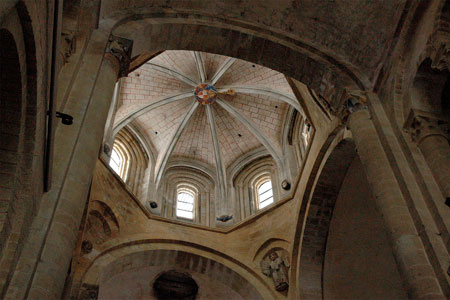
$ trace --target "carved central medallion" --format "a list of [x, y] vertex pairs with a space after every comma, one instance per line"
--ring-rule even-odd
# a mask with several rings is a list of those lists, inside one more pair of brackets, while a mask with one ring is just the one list
[[218, 92], [217, 91], [213, 85], [202, 83], [197, 86], [194, 91], [194, 95], [197, 101], [202, 104], [205, 105], [214, 103], [217, 97]]

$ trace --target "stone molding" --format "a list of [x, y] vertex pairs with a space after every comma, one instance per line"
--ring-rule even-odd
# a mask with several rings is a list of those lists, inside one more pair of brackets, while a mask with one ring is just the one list
[[119, 65], [119, 71], [118, 78], [127, 77], [129, 72], [129, 68], [131, 60], [131, 56], [133, 44], [134, 41], [123, 38], [118, 37], [111, 35], [109, 39], [109, 43], [107, 45], [105, 53], [109, 54], [116, 58]]
[[88, 240], [83, 240], [82, 244], [81, 249], [84, 254], [88, 254], [92, 251], [93, 247], [92, 242]]
[[69, 62], [69, 58], [75, 53], [76, 53], [76, 37], [74, 32], [61, 32], [60, 52], [62, 59], [62, 66]]
[[450, 121], [447, 117], [437, 114], [415, 109], [412, 108], [404, 125], [404, 130], [410, 133], [413, 141], [419, 145], [423, 139], [428, 136], [435, 135], [440, 135], [449, 140], [450, 134], [450, 126], [449, 128]]
[[80, 295], [79, 299], [84, 300], [96, 300], [98, 299], [99, 287], [98, 285], [84, 284], [83, 284], [80, 290]]
[[344, 124], [347, 124], [348, 116], [353, 113], [364, 110], [367, 111], [368, 109], [368, 97], [365, 91], [357, 90], [345, 90], [341, 98], [338, 110], [336, 116], [341, 119]]
[[445, 31], [439, 30], [433, 37], [428, 46], [429, 50], [429, 56], [432, 61], [431, 67], [442, 71], [445, 69], [450, 70], [450, 33]]

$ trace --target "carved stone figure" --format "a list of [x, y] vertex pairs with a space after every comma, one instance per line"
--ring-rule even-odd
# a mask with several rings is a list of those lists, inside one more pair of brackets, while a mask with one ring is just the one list
[[119, 78], [128, 76], [132, 50], [133, 45], [133, 41], [127, 39], [114, 36], [111, 35], [110, 40], [108, 44], [106, 49], [106, 53], [112, 54], [119, 62], [120, 68], [118, 76]]
[[98, 296], [99, 286], [97, 285], [83, 284], [83, 285], [80, 290], [80, 295], [79, 299], [84, 300], [97, 300], [98, 298]]
[[63, 66], [64, 64], [68, 63], [69, 59], [76, 51], [76, 37], [74, 33], [72, 32], [61, 32], [61, 38], [60, 53], [62, 57], [62, 62]]
[[93, 248], [93, 247], [92, 243], [88, 240], [84, 240], [82, 243], [82, 244], [81, 248], [83, 253], [87, 254], [91, 252]]
[[281, 256], [274, 250], [267, 255], [263, 259], [260, 264], [262, 269], [263, 274], [273, 279], [275, 286], [276, 291], [283, 291], [287, 290], [289, 286], [288, 275], [288, 269], [290, 266], [285, 253], [283, 252]]

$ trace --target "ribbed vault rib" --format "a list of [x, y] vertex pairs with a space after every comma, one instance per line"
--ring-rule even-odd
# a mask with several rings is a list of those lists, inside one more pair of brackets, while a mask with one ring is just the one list
[[163, 174], [167, 163], [180, 137], [184, 129], [198, 107], [200, 103], [196, 101], [198, 100], [194, 100], [189, 109], [183, 118], [182, 122], [179, 125], [174, 135], [170, 141], [169, 145], [165, 152], [160, 164], [157, 168], [156, 177], [156, 187], [158, 187]]
[[195, 61], [197, 68], [201, 81], [201, 82], [205, 82], [206, 80], [206, 73], [204, 64], [203, 59], [200, 52], [196, 52], [195, 50], [194, 55]]
[[139, 108], [123, 117], [114, 127], [113, 132], [113, 136], [117, 134], [117, 132], [136, 118], [152, 110], [164, 105], [190, 97], [192, 97], [193, 93], [191, 89], [190, 91], [185, 91], [178, 94], [172, 95], [161, 99], [157, 101], [143, 107]]
[[215, 160], [217, 172], [217, 177], [219, 185], [222, 198], [224, 201], [226, 198], [226, 173], [225, 166], [223, 162], [217, 132], [215, 120], [213, 111], [210, 105], [206, 105], [206, 110], [208, 121], [210, 125], [211, 134], [212, 138], [215, 157]]
[[253, 86], [249, 86], [231, 85], [229, 86], [224, 86], [220, 88], [219, 93], [227, 91], [229, 89], [233, 89], [235, 92], [247, 94], [258, 94], [272, 97], [277, 99], [290, 105], [302, 114], [304, 114], [299, 102], [295, 97], [283, 93], [267, 87]]
[[146, 64], [150, 66], [154, 69], [163, 73], [171, 76], [189, 85], [194, 87], [198, 85], [198, 82], [183, 74], [172, 69], [166, 68], [168, 67], [163, 66], [153, 63], [148, 63]]
[[228, 58], [225, 61], [216, 72], [211, 79], [211, 84], [214, 85], [225, 73], [234, 63], [237, 59], [235, 58], [230, 58], [232, 57]]
[[272, 156], [279, 167], [283, 174], [285, 169], [281, 157], [274, 147], [273, 148], [270, 141], [265, 135], [265, 134], [260, 131], [256, 125], [247, 118], [237, 111], [234, 107], [223, 100], [218, 98], [216, 102], [230, 114], [235, 118], [245, 125], [252, 134], [255, 135], [258, 140], [265, 146], [268, 151]]

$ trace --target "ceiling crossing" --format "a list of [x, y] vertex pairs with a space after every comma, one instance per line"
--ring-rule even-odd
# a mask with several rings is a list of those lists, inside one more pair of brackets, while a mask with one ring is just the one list
[[[168, 75], [196, 89], [206, 99], [213, 98], [217, 101], [204, 102], [207, 120], [209, 124], [214, 152], [214, 160], [217, 178], [221, 196], [226, 199], [226, 167], [217, 128], [214, 111], [211, 105], [219, 105], [229, 114], [243, 125], [267, 150], [279, 167], [281, 172], [286, 169], [283, 164], [282, 154], [277, 149], [269, 137], [250, 119], [239, 111], [239, 107], [235, 107], [229, 103], [233, 98], [222, 99], [218, 97], [221, 93], [232, 91], [231, 96], [243, 94], [268, 96], [291, 106], [303, 114], [299, 101], [294, 96], [267, 86], [244, 84], [235, 84], [220, 86], [216, 89], [213, 85], [217, 83], [230, 70], [237, 59], [233, 58], [226, 58], [209, 79], [201, 52], [192, 52], [199, 78], [195, 79], [169, 67], [152, 62], [146, 64], [154, 70]], [[161, 106], [192, 97], [193, 101], [174, 133], [170, 138], [167, 148], [159, 151], [155, 169], [155, 182], [158, 187], [162, 178], [169, 160], [183, 132], [200, 104], [195, 98], [193, 90], [187, 90], [167, 96], [147, 105], [138, 108], [127, 114], [115, 123], [113, 132], [114, 136], [121, 129], [137, 118]]]

